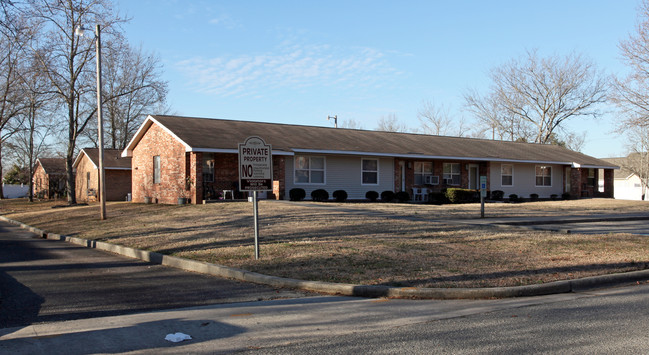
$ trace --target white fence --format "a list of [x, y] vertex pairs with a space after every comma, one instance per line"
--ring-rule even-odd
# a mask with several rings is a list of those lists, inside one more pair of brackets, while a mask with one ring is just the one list
[[29, 191], [29, 185], [14, 185], [6, 184], [2, 183], [3, 189], [3, 198], [16, 198], [25, 197], [28, 195]]

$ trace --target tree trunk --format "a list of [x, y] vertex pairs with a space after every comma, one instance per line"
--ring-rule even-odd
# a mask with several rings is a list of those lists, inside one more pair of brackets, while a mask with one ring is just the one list
[[[2, 142], [0, 142], [0, 180], [4, 179], [3, 175], [2, 162]], [[3, 185], [1, 181], [0, 182], [0, 199], [4, 199]]]

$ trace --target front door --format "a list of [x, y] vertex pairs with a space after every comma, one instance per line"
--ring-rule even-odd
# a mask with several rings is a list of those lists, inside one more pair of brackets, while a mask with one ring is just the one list
[[479, 187], [479, 166], [475, 164], [471, 164], [470, 166], [469, 164], [469, 189], [476, 189], [476, 191]]

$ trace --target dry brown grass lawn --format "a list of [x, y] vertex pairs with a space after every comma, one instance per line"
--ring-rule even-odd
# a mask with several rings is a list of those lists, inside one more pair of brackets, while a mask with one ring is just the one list
[[[649, 261], [649, 238], [641, 236], [624, 234], [592, 235], [570, 234], [472, 226], [456, 223], [453, 219], [475, 217], [479, 214], [479, 204], [438, 206], [430, 205], [363, 203], [292, 203], [269, 201], [260, 201], [261, 260], [254, 260], [252, 205], [245, 202], [233, 202], [202, 205], [149, 205], [120, 202], [108, 204], [108, 220], [100, 222], [98, 205], [54, 208], [55, 202], [36, 202], [31, 204], [23, 200], [1, 200], [0, 214], [50, 232], [98, 240], [285, 277], [336, 282], [424, 287], [474, 287], [523, 285], [647, 268]], [[542, 216], [622, 212], [648, 212], [649, 204], [640, 201], [588, 200], [486, 205], [488, 216]]]

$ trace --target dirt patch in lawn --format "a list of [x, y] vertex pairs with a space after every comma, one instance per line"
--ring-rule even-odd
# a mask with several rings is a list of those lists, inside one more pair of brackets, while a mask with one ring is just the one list
[[[649, 268], [649, 239], [645, 236], [625, 234], [583, 235], [464, 225], [453, 220], [479, 215], [479, 204], [434, 206], [429, 205], [365, 203], [293, 203], [270, 201], [260, 201], [261, 260], [254, 260], [252, 204], [245, 202], [232, 202], [203, 205], [150, 205], [119, 202], [108, 204], [108, 219], [100, 222], [98, 205], [51, 208], [58, 203], [48, 202], [29, 203], [24, 200], [1, 200], [0, 215], [55, 233], [102, 241], [284, 277], [323, 281], [380, 285], [426, 287], [485, 287], [526, 285]], [[649, 211], [649, 204], [642, 202], [593, 199], [589, 200], [523, 203], [519, 204], [488, 204], [487, 209], [490, 216], [514, 217]]]

